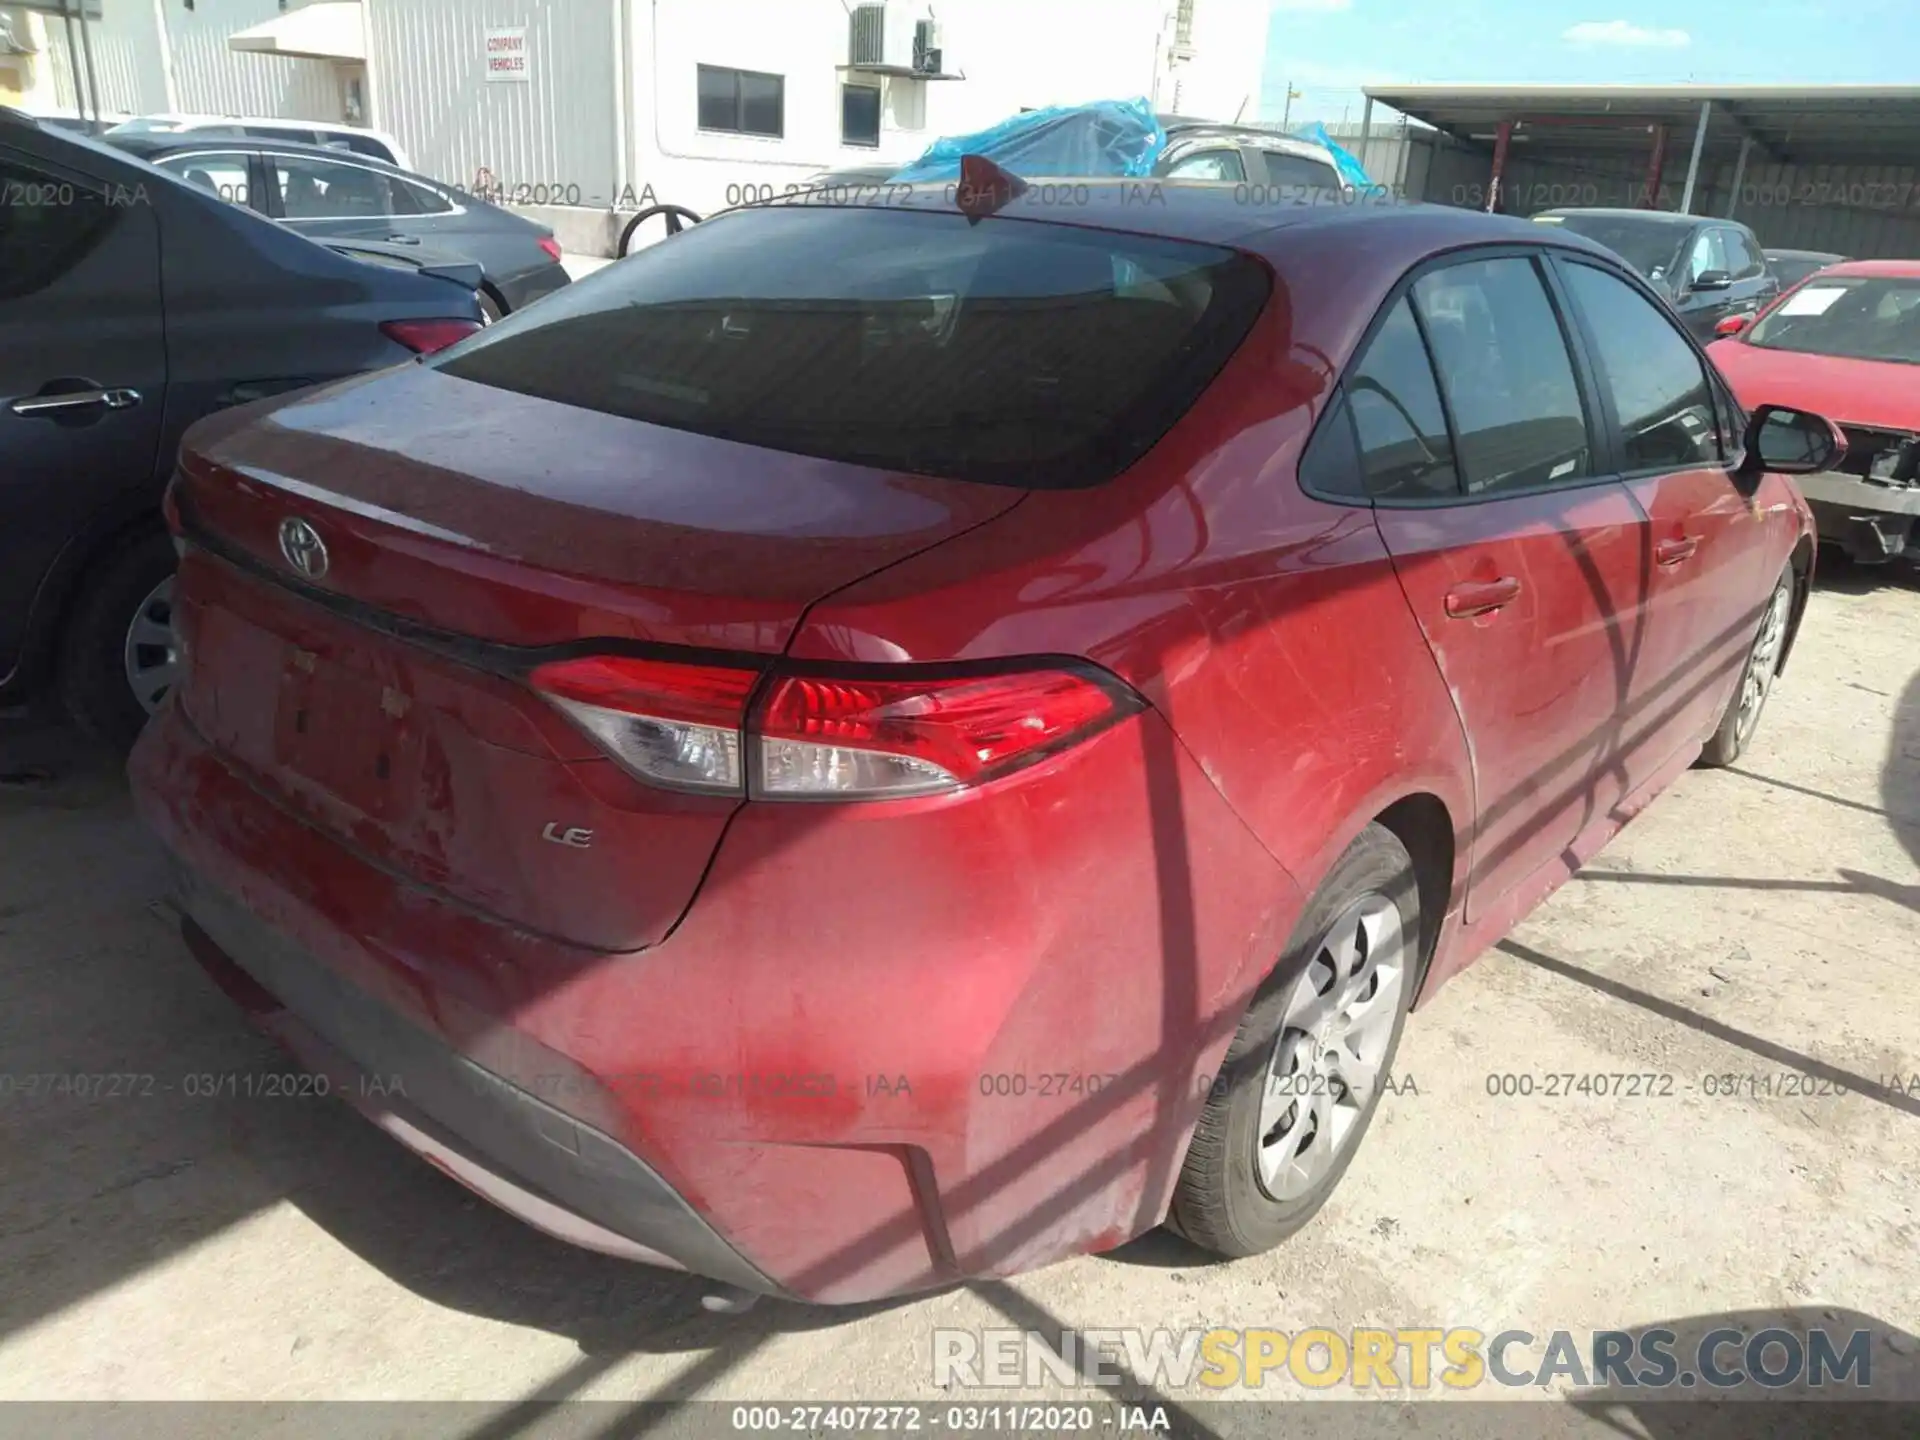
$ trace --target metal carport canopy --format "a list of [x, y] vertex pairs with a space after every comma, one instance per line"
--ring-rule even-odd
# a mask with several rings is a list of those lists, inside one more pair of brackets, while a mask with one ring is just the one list
[[1708, 105], [1702, 152], [1707, 160], [1728, 158], [1750, 140], [1750, 149], [1775, 164], [1836, 165], [1911, 165], [1920, 157], [1920, 85], [1573, 85], [1436, 84], [1364, 86], [1369, 111], [1376, 100], [1462, 141], [1491, 142], [1501, 122], [1511, 122], [1528, 158], [1552, 160], [1609, 150], [1645, 151], [1652, 127], [1666, 125], [1683, 160], [1698, 130], [1703, 102]]

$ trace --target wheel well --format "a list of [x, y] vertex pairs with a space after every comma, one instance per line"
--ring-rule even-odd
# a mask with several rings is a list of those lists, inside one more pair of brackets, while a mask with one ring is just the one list
[[46, 609], [33, 615], [17, 672], [23, 681], [36, 687], [52, 673], [81, 597], [104, 563], [149, 532], [164, 529], [164, 519], [158, 507], [132, 514], [80, 542], [74, 554], [57, 562], [57, 571], [42, 598]]
[[1424, 984], [1451, 897], [1455, 855], [1454, 825], [1445, 803], [1432, 794], [1420, 793], [1401, 798], [1373, 820], [1396, 836], [1406, 848], [1414, 864], [1421, 914], [1420, 963], [1415, 995]]
[[498, 288], [489, 280], [483, 279], [480, 287], [493, 301], [500, 311], [502, 317], [513, 312]]
[[1783, 673], [1794, 644], [1803, 614], [1809, 601], [1816, 548], [1813, 536], [1802, 536], [1795, 548], [1789, 562], [1795, 575], [1793, 604], [1787, 633], [1776, 668], [1776, 675]]

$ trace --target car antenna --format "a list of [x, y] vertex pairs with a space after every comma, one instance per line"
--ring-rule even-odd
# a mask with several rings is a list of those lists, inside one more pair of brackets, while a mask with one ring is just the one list
[[956, 195], [956, 204], [972, 225], [992, 215], [1030, 189], [1026, 182], [983, 155], [967, 154], [962, 156], [960, 164], [961, 176]]

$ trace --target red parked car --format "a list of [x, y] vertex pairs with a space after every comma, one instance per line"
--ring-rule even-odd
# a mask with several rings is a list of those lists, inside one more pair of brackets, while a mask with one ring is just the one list
[[553, 1235], [753, 1292], [848, 1303], [1114, 1247], [1163, 1221], [1226, 1256], [1273, 1246], [1326, 1200], [1371, 1120], [1408, 1009], [1510, 928], [1695, 758], [1726, 763], [1746, 744], [1805, 601], [1813, 541], [1805, 505], [1776, 471], [1827, 467], [1837, 439], [1822, 419], [1778, 410], [1744, 421], [1702, 355], [1647, 286], [1598, 246], [1538, 226], [1449, 208], [1239, 206], [1229, 188], [1100, 183], [1033, 190], [986, 218], [931, 186], [868, 206], [753, 207], [713, 219], [424, 361], [207, 421], [190, 436], [172, 493], [185, 676], [132, 760], [140, 809], [176, 858], [190, 946], [262, 1023], [393, 1134], [463, 1182]]
[[1709, 353], [1747, 407], [1766, 403], [1810, 407], [1837, 419], [1848, 442], [1846, 454], [1831, 470], [1803, 477], [1800, 485], [1810, 503], [1820, 537], [1861, 563], [1880, 563], [1901, 556], [1920, 561], [1920, 351], [1920, 261], [1852, 261], [1819, 270], [1749, 323], [1726, 321]]

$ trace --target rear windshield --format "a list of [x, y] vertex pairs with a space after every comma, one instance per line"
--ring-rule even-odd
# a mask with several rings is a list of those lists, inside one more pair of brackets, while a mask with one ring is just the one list
[[1656, 220], [1643, 220], [1631, 217], [1574, 213], [1536, 218], [1557, 224], [1611, 249], [1642, 275], [1650, 279], [1662, 279], [1671, 273], [1682, 241], [1690, 232], [1686, 227]]
[[454, 376], [542, 398], [769, 448], [901, 471], [1039, 489], [1089, 485], [1114, 475], [1150, 447], [1191, 405], [1248, 331], [1268, 293], [1265, 268], [1237, 251], [996, 216], [974, 225], [958, 214], [825, 206], [742, 210], [706, 222], [605, 269], [445, 351], [428, 362]]
[[1748, 343], [1764, 348], [1920, 365], [1920, 280], [1854, 277], [1817, 278], [1790, 294], [1749, 332]]

